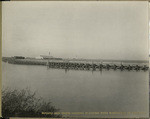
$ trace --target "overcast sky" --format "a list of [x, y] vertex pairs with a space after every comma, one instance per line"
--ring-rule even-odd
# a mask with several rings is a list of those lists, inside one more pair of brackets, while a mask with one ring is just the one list
[[3, 28], [2, 39], [2, 56], [12, 56], [16, 55], [29, 56], [35, 57], [44, 54], [48, 55], [49, 50], [54, 57], [75, 58], [79, 58], [120, 59], [143, 60], [147, 59], [148, 55], [148, 2], [130, 2], [126, 1], [118, 2], [99, 2], [101, 1], [89, 2], [48, 2], [44, 1], [44, 2], [19, 2], [3, 2], [2, 15], [2, 24]]

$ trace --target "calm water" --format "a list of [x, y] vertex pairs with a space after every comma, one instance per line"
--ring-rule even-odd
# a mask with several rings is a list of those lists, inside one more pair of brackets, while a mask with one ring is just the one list
[[[92, 71], [82, 71], [70, 70], [66, 72], [62, 69], [49, 69], [45, 66], [40, 66], [18, 65], [9, 64], [2, 62], [2, 83], [3, 87], [8, 87], [12, 88], [21, 89], [28, 87], [33, 91], [37, 91], [37, 96], [40, 96], [48, 100], [49, 98], [53, 102], [52, 104], [61, 109], [62, 112], [102, 112], [106, 111], [107, 112], [144, 112], [148, 111], [148, 72], [140, 71], [112, 71], [114, 70], [98, 72], [100, 71], [94, 71], [92, 74]], [[134, 115], [128, 115], [129, 118]], [[142, 114], [137, 116], [143, 116]], [[118, 116], [117, 114], [113, 117]]]

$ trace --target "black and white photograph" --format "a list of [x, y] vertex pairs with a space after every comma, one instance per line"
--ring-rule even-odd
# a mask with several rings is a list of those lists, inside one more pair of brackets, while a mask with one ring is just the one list
[[149, 117], [149, 31], [149, 21], [148, 17], [149, 1], [19, 1], [4, 1], [2, 4], [2, 90], [2, 117], [17, 117], [68, 118], [144, 118]]

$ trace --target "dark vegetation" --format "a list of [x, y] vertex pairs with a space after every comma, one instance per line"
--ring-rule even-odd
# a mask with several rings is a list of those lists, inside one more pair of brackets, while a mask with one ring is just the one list
[[[11, 90], [7, 88], [2, 91], [2, 116], [5, 117], [54, 117], [58, 118], [62, 116], [60, 115], [54, 115], [54, 112], [56, 112], [60, 110], [56, 108], [51, 103], [51, 101], [46, 101], [42, 98], [37, 98], [35, 92], [31, 92], [29, 89], [15, 90], [17, 89]], [[46, 115], [42, 114], [42, 112], [52, 112], [53, 114], [48, 114]]]

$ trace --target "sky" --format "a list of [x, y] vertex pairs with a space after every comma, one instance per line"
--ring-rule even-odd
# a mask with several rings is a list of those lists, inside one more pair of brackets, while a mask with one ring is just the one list
[[[150, 41], [150, 2], [149, 4], [149, 41]], [[149, 57], [150, 55], [150, 47], [149, 48]], [[150, 46], [150, 42], [149, 42], [149, 46]]]
[[110, 2], [111, 1], [104, 2], [98, 1], [92, 2], [88, 1], [73, 1], [68, 2], [62, 1], [55, 2], [49, 1], [38, 1], [34, 2], [32, 1], [16, 2], [3, 2], [2, 5], [2, 56], [15, 56], [36, 57], [40, 55], [46, 55], [50, 52], [52, 56], [56, 57], [69, 58], [77, 58], [100, 59], [137, 60], [148, 60], [148, 2], [137, 1], [132, 2], [126, 1], [118, 2], [120, 1]]

